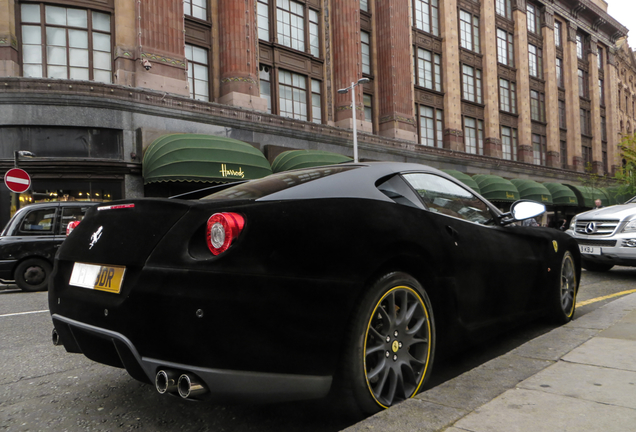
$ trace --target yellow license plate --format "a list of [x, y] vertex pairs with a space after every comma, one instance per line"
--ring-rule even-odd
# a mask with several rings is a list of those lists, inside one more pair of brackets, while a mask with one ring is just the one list
[[121, 266], [113, 266], [90, 264], [75, 262], [69, 284], [75, 286], [91, 289], [99, 290], [114, 293], [119, 293], [122, 285], [126, 268]]

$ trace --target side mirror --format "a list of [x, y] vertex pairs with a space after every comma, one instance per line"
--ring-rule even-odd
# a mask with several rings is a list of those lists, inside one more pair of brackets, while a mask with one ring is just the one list
[[538, 216], [542, 214], [546, 211], [545, 205], [533, 201], [523, 200], [513, 202], [509, 213], [505, 213], [499, 217], [503, 224], [508, 224], [516, 221], [520, 221]]

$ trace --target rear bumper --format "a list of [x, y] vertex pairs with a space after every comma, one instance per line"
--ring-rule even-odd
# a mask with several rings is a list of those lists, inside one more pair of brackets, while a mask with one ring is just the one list
[[214, 400], [226, 402], [257, 403], [317, 399], [328, 395], [332, 380], [332, 376], [319, 376], [241, 371], [200, 367], [141, 356], [132, 342], [122, 334], [76, 321], [58, 314], [53, 314], [52, 319], [61, 341], [69, 352], [82, 353], [92, 360], [116, 367], [125, 368], [133, 378], [149, 383], [154, 383], [156, 373], [162, 369], [170, 369], [195, 374], [206, 384], [208, 397]]

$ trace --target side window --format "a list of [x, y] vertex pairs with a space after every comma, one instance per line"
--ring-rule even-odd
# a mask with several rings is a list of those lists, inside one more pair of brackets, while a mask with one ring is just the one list
[[81, 221], [83, 218], [87, 210], [87, 207], [72, 207], [68, 208], [64, 208], [62, 212], [62, 216], [58, 235], [59, 234], [66, 235], [66, 230], [69, 223], [75, 221]]
[[472, 222], [482, 224], [489, 224], [492, 220], [490, 210], [486, 204], [467, 190], [449, 180], [433, 174], [425, 174], [405, 174], [404, 178], [418, 193], [431, 212], [439, 213]]
[[32, 211], [25, 216], [20, 227], [20, 234], [35, 235], [42, 235], [53, 234], [56, 210], [55, 208], [47, 208], [45, 209], [40, 209]]

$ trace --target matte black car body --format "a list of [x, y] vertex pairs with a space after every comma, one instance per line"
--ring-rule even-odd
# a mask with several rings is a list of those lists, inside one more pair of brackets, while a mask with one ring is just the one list
[[[546, 313], [565, 251], [571, 251], [576, 261], [576, 278], [580, 273], [578, 247], [571, 237], [555, 229], [503, 225], [500, 211], [486, 202], [492, 220], [483, 226], [430, 211], [403, 179], [403, 173], [430, 173], [469, 190], [442, 172], [417, 164], [374, 163], [341, 165], [288, 172], [233, 187], [203, 200], [155, 199], [122, 200], [119, 206], [95, 206], [64, 243], [57, 257], [49, 291], [49, 303], [54, 325], [66, 349], [105, 364], [126, 368], [135, 379], [151, 383], [161, 368], [190, 372], [200, 377], [214, 400], [267, 401], [317, 398], [328, 394], [343, 356], [354, 311], [374, 280], [397, 270], [419, 281], [429, 295], [435, 316], [439, 349], [452, 348], [480, 340], [487, 334], [521, 318]], [[75, 262], [126, 266], [121, 292], [116, 294], [71, 286], [69, 282]], [[206, 221], [217, 212], [237, 212], [245, 217], [245, 228], [229, 250], [215, 257], [206, 246]]]
[[[92, 202], [45, 202], [26, 206], [16, 212], [0, 235], [0, 281], [7, 283], [17, 282], [20, 287], [25, 290], [38, 290], [47, 286], [46, 281], [53, 266], [54, 257], [59, 247], [66, 238], [66, 228], [69, 222], [80, 220]], [[40, 215], [35, 225], [30, 225], [28, 219], [36, 215]], [[20, 273], [32, 273], [30, 277], [23, 274], [16, 274], [16, 271]], [[26, 262], [31, 263], [25, 267]]]

